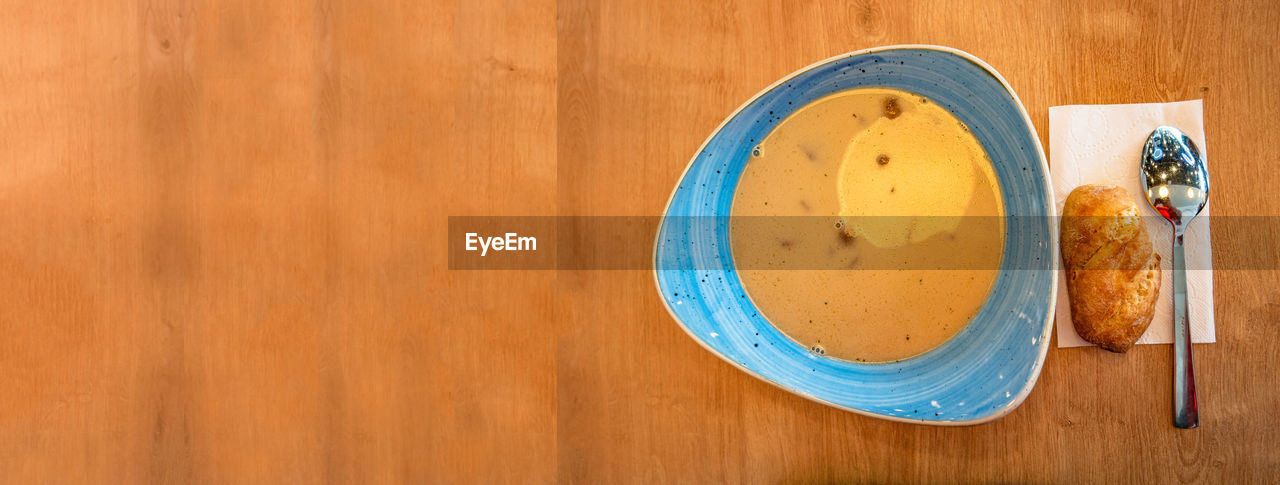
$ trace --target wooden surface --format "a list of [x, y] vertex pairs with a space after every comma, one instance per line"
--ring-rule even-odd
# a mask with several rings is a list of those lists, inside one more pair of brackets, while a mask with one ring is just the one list
[[[1280, 115], [1280, 4], [1199, 2], [970, 3], [911, 0], [832, 3], [503, 1], [421, 2], [128, 0], [0, 3], [0, 483], [767, 482], [1202, 482], [1257, 482], [1279, 474], [1280, 271], [1220, 270], [1215, 277], [1218, 343], [1195, 348], [1203, 428], [1183, 432], [1170, 426], [1170, 347], [1142, 346], [1121, 357], [1090, 349], [1050, 350], [1038, 386], [1021, 407], [997, 423], [957, 429], [890, 423], [823, 407], [748, 377], [694, 344], [666, 314], [647, 271], [448, 271], [445, 230], [448, 215], [657, 215], [694, 149], [737, 105], [782, 75], [834, 54], [884, 44], [933, 43], [967, 50], [999, 69], [1022, 98], [1045, 144], [1049, 105], [1204, 99], [1216, 215], [1279, 215], [1272, 144]], [[1274, 239], [1214, 237], [1216, 260], [1276, 250]]]

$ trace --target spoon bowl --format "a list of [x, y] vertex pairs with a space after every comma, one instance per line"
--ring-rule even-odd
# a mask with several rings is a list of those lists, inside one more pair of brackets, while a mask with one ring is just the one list
[[1152, 207], [1174, 226], [1172, 263], [1173, 267], [1174, 319], [1174, 386], [1175, 426], [1182, 428], [1195, 428], [1199, 424], [1188, 313], [1183, 239], [1186, 229], [1207, 203], [1210, 188], [1208, 172], [1204, 160], [1194, 142], [1177, 128], [1161, 126], [1154, 130], [1145, 143], [1141, 161], [1142, 189]]
[[1195, 216], [1202, 210], [1208, 200], [1209, 178], [1205, 164], [1197, 147], [1192, 140], [1179, 130], [1172, 127], [1162, 126], [1155, 129], [1144, 146], [1141, 166], [1143, 189], [1148, 201], [1153, 208], [1174, 225], [1180, 234]]

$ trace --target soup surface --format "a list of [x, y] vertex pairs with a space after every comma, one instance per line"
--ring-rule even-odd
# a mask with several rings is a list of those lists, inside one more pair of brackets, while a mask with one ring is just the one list
[[753, 152], [734, 194], [730, 235], [735, 264], [748, 295], [768, 320], [788, 336], [820, 355], [861, 362], [890, 362], [912, 357], [938, 346], [962, 330], [982, 307], [998, 273], [1004, 236], [1003, 205], [990, 159], [967, 127], [946, 109], [916, 94], [887, 88], [859, 88], [831, 95], [808, 104], [781, 122]]

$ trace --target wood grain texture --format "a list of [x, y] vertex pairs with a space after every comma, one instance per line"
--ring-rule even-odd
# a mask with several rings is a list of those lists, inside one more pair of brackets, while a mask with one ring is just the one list
[[[0, 3], [0, 483], [780, 482], [1261, 482], [1279, 473], [1280, 270], [1217, 271], [1218, 343], [1195, 348], [1203, 427], [1189, 432], [1171, 427], [1170, 348], [1144, 345], [1123, 356], [1087, 349], [1051, 349], [1038, 385], [1022, 407], [998, 422], [956, 430], [890, 423], [823, 407], [757, 381], [702, 350], [670, 320], [646, 271], [448, 271], [445, 234], [448, 215], [658, 215], [689, 157], [722, 118], [771, 81], [811, 62], [855, 49], [895, 43], [940, 43], [972, 52], [1000, 70], [1021, 97], [1045, 143], [1049, 105], [1204, 99], [1216, 215], [1280, 215], [1268, 141], [1280, 126], [1280, 3], [1086, 1], [1082, 4], [895, 1], [815, 2], [281, 1], [89, 1]], [[1276, 248], [1271, 239], [1215, 237], [1215, 259], [1232, 262]]]

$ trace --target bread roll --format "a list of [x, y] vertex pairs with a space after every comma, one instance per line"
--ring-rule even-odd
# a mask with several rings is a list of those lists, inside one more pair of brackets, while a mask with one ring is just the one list
[[1066, 275], [1073, 326], [1083, 339], [1113, 352], [1126, 352], [1146, 330], [1152, 319], [1161, 281], [1159, 263], [1161, 258], [1155, 252], [1138, 207], [1131, 196], [1122, 188], [1114, 186], [1084, 185], [1073, 190], [1065, 202], [1060, 232], [1061, 250]]

